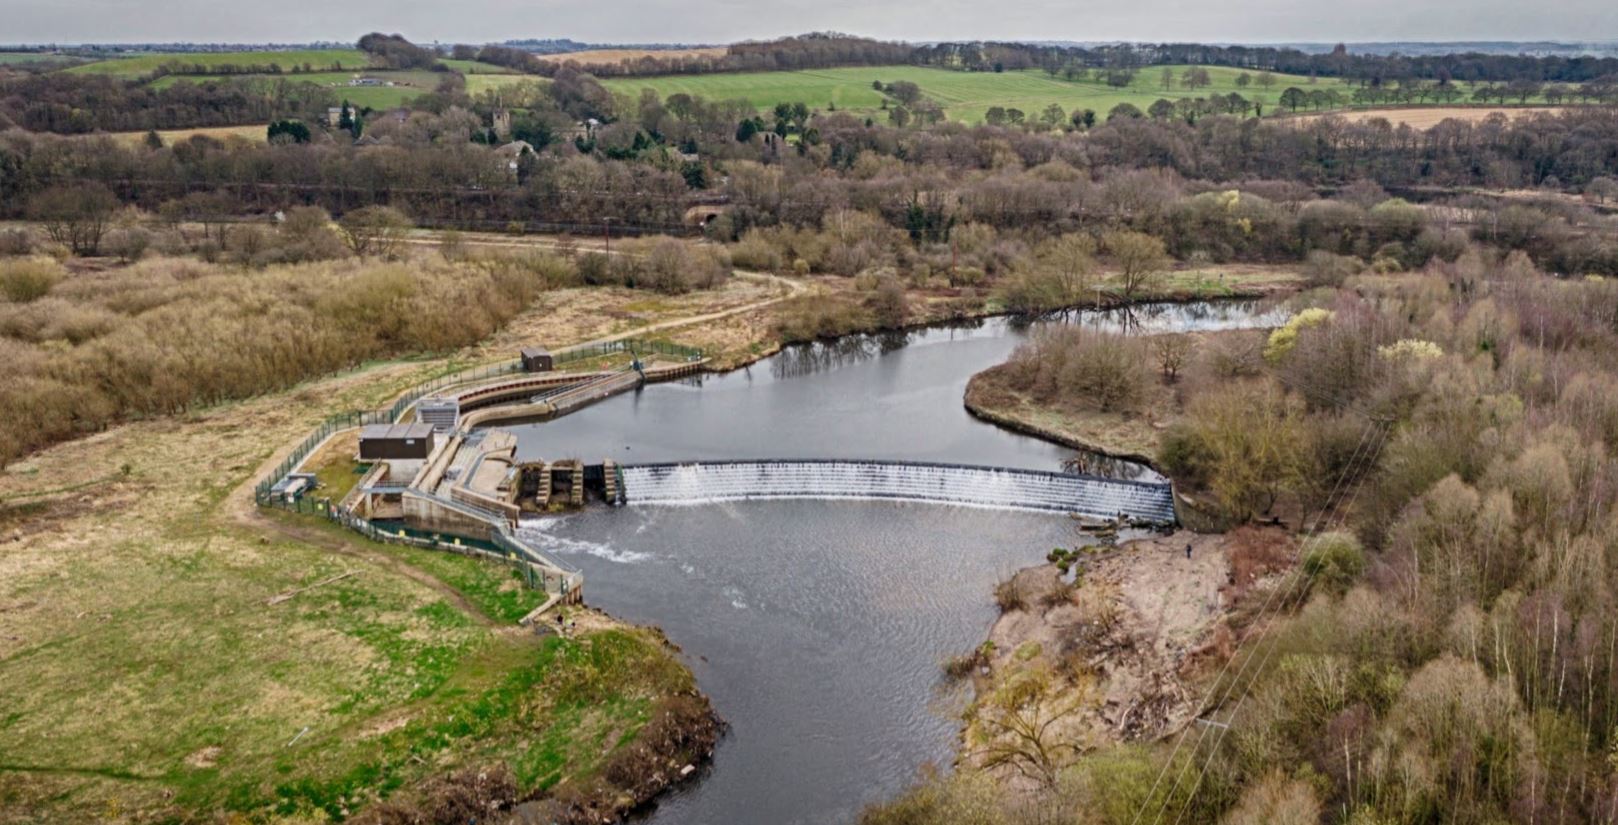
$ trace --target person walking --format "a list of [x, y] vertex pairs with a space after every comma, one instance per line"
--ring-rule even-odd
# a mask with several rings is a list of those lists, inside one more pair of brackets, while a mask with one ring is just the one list
[[1187, 560], [1191, 559], [1192, 555], [1192, 545], [1189, 541], [1185, 547], [1185, 553]]

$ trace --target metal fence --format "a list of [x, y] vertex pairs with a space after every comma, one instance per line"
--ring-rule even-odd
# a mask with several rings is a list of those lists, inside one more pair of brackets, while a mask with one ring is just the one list
[[553, 353], [553, 365], [561, 365], [618, 353], [629, 353], [633, 355], [657, 354], [674, 356], [689, 361], [701, 360], [703, 353], [701, 349], [663, 341], [647, 340], [630, 338], [578, 347]]
[[468, 537], [432, 533], [403, 526], [381, 526], [332, 504], [329, 500], [305, 497], [292, 500], [260, 501], [262, 506], [271, 506], [297, 513], [320, 516], [375, 541], [478, 556], [515, 567], [529, 588], [565, 596], [580, 585], [580, 577], [576, 571], [534, 562], [533, 557], [545, 558], [542, 554], [506, 533], [503, 527], [496, 529], [491, 540], [485, 543]]
[[[296, 497], [289, 499], [273, 492], [274, 486], [300, 466], [320, 445], [337, 432], [365, 425], [395, 423], [420, 399], [448, 387], [492, 379], [523, 371], [522, 361], [516, 360], [451, 373], [416, 386], [402, 394], [388, 409], [349, 412], [331, 416], [301, 441], [271, 473], [254, 487], [257, 505], [325, 516], [374, 540], [461, 551], [466, 550], [466, 545], [381, 530], [369, 521], [334, 506], [327, 500]], [[578, 572], [565, 567], [509, 534], [503, 517], [477, 509], [492, 521], [495, 551], [487, 551], [489, 556], [526, 565], [525, 580], [551, 591], [566, 594], [580, 582]], [[702, 350], [668, 342], [631, 339], [621, 340], [561, 350], [552, 357], [555, 366], [615, 353], [672, 355], [693, 362], [702, 359]], [[458, 501], [451, 504], [468, 507]]]

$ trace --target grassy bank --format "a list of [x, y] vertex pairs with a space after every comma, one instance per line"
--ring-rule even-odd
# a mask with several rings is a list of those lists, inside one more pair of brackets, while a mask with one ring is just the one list
[[[0, 774], [0, 822], [136, 822], [204, 819], [232, 811], [270, 822], [333, 818], [363, 810], [381, 796], [409, 805], [420, 788], [457, 769], [509, 765], [521, 794], [567, 787], [557, 806], [563, 819], [585, 810], [612, 812], [655, 791], [635, 764], [665, 764], [700, 751], [705, 702], [694, 696], [691, 676], [657, 634], [593, 617], [572, 639], [538, 638], [511, 624], [532, 606], [533, 595], [514, 586], [507, 568], [464, 557], [372, 544], [326, 524], [255, 512], [249, 490], [259, 473], [324, 416], [342, 410], [375, 407], [450, 364], [482, 358], [475, 346], [447, 358], [379, 362], [258, 398], [137, 421], [33, 453], [0, 473]], [[554, 347], [619, 328], [738, 300], [730, 287], [678, 298], [643, 316], [620, 308], [646, 298], [626, 290], [563, 289], [551, 292], [502, 333]], [[345, 573], [352, 574], [271, 605], [270, 599]], [[744, 300], [756, 291], [737, 284]], [[653, 724], [655, 742], [640, 734]]]

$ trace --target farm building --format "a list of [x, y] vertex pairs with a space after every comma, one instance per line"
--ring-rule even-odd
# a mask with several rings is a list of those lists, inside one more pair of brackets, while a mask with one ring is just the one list
[[361, 460], [427, 459], [434, 447], [434, 429], [431, 424], [419, 423], [391, 424], [367, 425], [361, 431], [359, 443], [359, 456]]

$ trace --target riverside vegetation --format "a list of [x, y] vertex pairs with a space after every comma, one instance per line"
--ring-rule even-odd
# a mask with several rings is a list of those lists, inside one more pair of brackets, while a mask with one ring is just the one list
[[[691, 316], [713, 320], [673, 335], [739, 364], [787, 341], [1002, 311], [1036, 314], [1079, 305], [1275, 293], [1306, 285], [1281, 331], [1142, 338], [1053, 331], [974, 383], [969, 403], [1106, 450], [1154, 456], [1211, 524], [1269, 521], [1326, 531], [1286, 541], [1231, 539], [1232, 585], [1207, 645], [1161, 676], [1228, 734], [1146, 732], [1044, 741], [1042, 718], [1074, 719], [1095, 697], [1095, 661], [1129, 639], [1077, 625], [1053, 645], [997, 658], [979, 694], [974, 743], [1036, 738], [1033, 759], [973, 761], [868, 814], [870, 822], [1132, 822], [1146, 815], [1233, 822], [1600, 821], [1615, 817], [1614, 732], [1618, 727], [1613, 499], [1618, 387], [1617, 115], [1600, 106], [1412, 130], [1334, 118], [1289, 123], [1196, 103], [1093, 119], [988, 117], [980, 127], [924, 117], [929, 88], [894, 76], [872, 91], [896, 113], [884, 121], [799, 100], [761, 112], [755, 102], [621, 93], [563, 59], [543, 68], [498, 47], [451, 56], [542, 76], [491, 92], [450, 71], [395, 118], [361, 110], [322, 126], [333, 92], [286, 78], [164, 83], [9, 63], [0, 75], [0, 218], [21, 221], [0, 231], [0, 542], [0, 753], [0, 811], [26, 819], [346, 818], [451, 818], [537, 796], [580, 818], [618, 815], [710, 739], [712, 718], [658, 635], [599, 620], [581, 638], [536, 640], [505, 629], [523, 602], [501, 567], [367, 544], [334, 528], [252, 513], [247, 490], [280, 451], [329, 413], [380, 406], [411, 385], [532, 343], [565, 344]], [[911, 64], [956, 72], [1039, 71], [1137, 83], [1149, 61], [1131, 50], [896, 45], [814, 37], [734, 47], [692, 71]], [[1586, 103], [1610, 98], [1599, 60], [1324, 57], [1206, 48], [1206, 59], [1369, 84], [1389, 71], [1418, 90], [1452, 82], [1576, 84]], [[91, 135], [95, 130], [235, 124], [274, 120], [263, 141]], [[425, 73], [444, 56], [394, 37], [363, 41], [366, 66]], [[1055, 586], [1036, 607], [1108, 617], [1104, 581]], [[352, 569], [354, 575], [266, 609], [264, 601]], [[581, 238], [605, 236], [619, 255], [596, 254]], [[545, 250], [525, 234], [573, 232]], [[1055, 556], [1083, 578], [1088, 554]], [[493, 133], [496, 110], [512, 114], [509, 136]]]
[[[1002, 714], [1001, 743], [1030, 755], [1039, 781], [1002, 783], [1005, 767], [981, 766], [970, 743], [959, 771], [930, 780], [898, 802], [867, 812], [867, 823], [1066, 821], [1116, 823], [1163, 817], [1222, 822], [1605, 821], [1618, 784], [1608, 753], [1618, 717], [1617, 615], [1612, 608], [1618, 573], [1612, 500], [1618, 425], [1618, 291], [1608, 279], [1556, 279], [1522, 256], [1473, 251], [1404, 275], [1359, 272], [1297, 296], [1294, 321], [1270, 334], [1226, 333], [1192, 339], [1178, 375], [1141, 365], [1152, 340], [1073, 332], [1039, 338], [1000, 371], [999, 383], [1060, 418], [1070, 408], [1116, 418], [1140, 417], [1142, 400], [1162, 395], [1166, 425], [1153, 433], [1158, 463], [1215, 516], [1231, 524], [1276, 518], [1302, 533], [1295, 549], [1231, 577], [1243, 590], [1223, 594], [1221, 641], [1161, 673], [1199, 698], [1198, 715], [1231, 725], [1224, 735], [1195, 726], [1157, 738], [1055, 734], [1009, 722], [1047, 719], [1074, 704], [1093, 707], [1096, 670], [1107, 657], [1105, 622], [1069, 624], [1047, 652], [1001, 666], [980, 689], [975, 714]], [[1118, 594], [1090, 584], [1081, 558], [1077, 586], [1051, 596], [1093, 614], [1118, 610]]]

